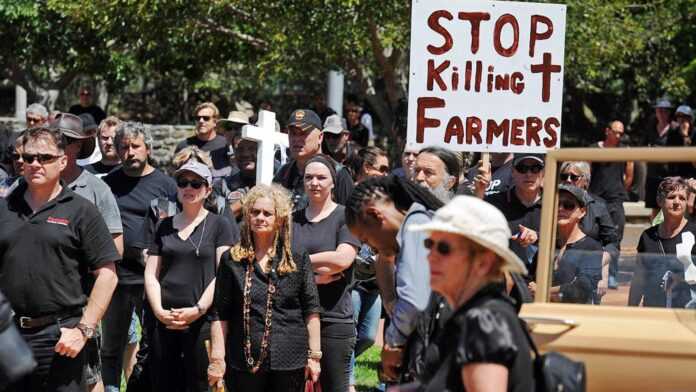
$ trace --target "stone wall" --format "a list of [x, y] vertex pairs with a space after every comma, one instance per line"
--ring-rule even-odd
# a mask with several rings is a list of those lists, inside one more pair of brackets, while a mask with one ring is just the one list
[[[145, 124], [152, 134], [154, 141], [151, 157], [157, 167], [165, 167], [169, 165], [173, 157], [174, 150], [176, 146], [180, 141], [193, 134], [193, 126], [150, 124]], [[25, 123], [12, 117], [0, 117], [0, 153], [4, 153], [11, 137], [14, 132], [19, 132], [25, 127]]]

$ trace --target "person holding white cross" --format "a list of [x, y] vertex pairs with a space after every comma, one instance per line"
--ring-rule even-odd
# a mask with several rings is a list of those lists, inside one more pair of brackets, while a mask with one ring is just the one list
[[[303, 180], [305, 163], [314, 156], [322, 153], [321, 145], [323, 139], [322, 124], [320, 118], [313, 110], [298, 109], [292, 113], [287, 125], [289, 138], [291, 160], [280, 168], [273, 181], [281, 185], [292, 192], [292, 200], [296, 211], [302, 209], [307, 206], [307, 199], [304, 192]], [[344, 206], [349, 198], [353, 188], [353, 182], [350, 173], [343, 165], [336, 163], [336, 169], [337, 173], [334, 194], [335, 201]]]

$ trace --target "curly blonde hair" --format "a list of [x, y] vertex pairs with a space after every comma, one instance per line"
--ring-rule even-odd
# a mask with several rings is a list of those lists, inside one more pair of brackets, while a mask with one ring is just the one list
[[240, 227], [241, 239], [239, 244], [230, 249], [230, 253], [234, 261], [239, 262], [245, 259], [253, 260], [255, 256], [253, 238], [250, 228], [250, 213], [257, 199], [266, 198], [272, 200], [275, 208], [275, 217], [276, 227], [274, 243], [269, 253], [269, 257], [275, 257], [277, 251], [283, 252], [278, 267], [278, 273], [283, 275], [297, 271], [297, 267], [292, 257], [291, 242], [292, 214], [293, 206], [288, 191], [277, 185], [262, 185], [254, 186], [242, 199], [242, 222]]

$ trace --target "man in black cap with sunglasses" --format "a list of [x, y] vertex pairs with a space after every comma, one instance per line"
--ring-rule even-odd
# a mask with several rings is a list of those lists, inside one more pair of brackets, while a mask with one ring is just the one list
[[[94, 336], [95, 329], [110, 301], [118, 280], [114, 265], [120, 258], [106, 224], [95, 206], [65, 186], [60, 177], [67, 164], [65, 139], [59, 130], [47, 128], [37, 128], [26, 131], [23, 140], [24, 181], [4, 200], [0, 200], [0, 283], [16, 314], [14, 319], [23, 337], [29, 344], [38, 363], [37, 369], [31, 374], [10, 387], [9, 391], [85, 391], [83, 370], [85, 362], [85, 343]], [[81, 285], [91, 274], [96, 276], [88, 297]]]
[[544, 156], [540, 154], [519, 153], [514, 155], [512, 163], [512, 187], [505, 191], [485, 197], [485, 200], [492, 204], [502, 211], [506, 218], [513, 234], [510, 249], [525, 262], [532, 276], [535, 270], [534, 266], [538, 249], [538, 236], [541, 214], [541, 196], [544, 173]]

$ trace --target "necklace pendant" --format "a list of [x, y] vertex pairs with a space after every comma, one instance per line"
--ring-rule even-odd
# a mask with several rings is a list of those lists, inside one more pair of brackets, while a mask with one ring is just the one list
[[199, 255], [199, 251], [200, 250], [196, 249], [195, 253], [198, 258]]

